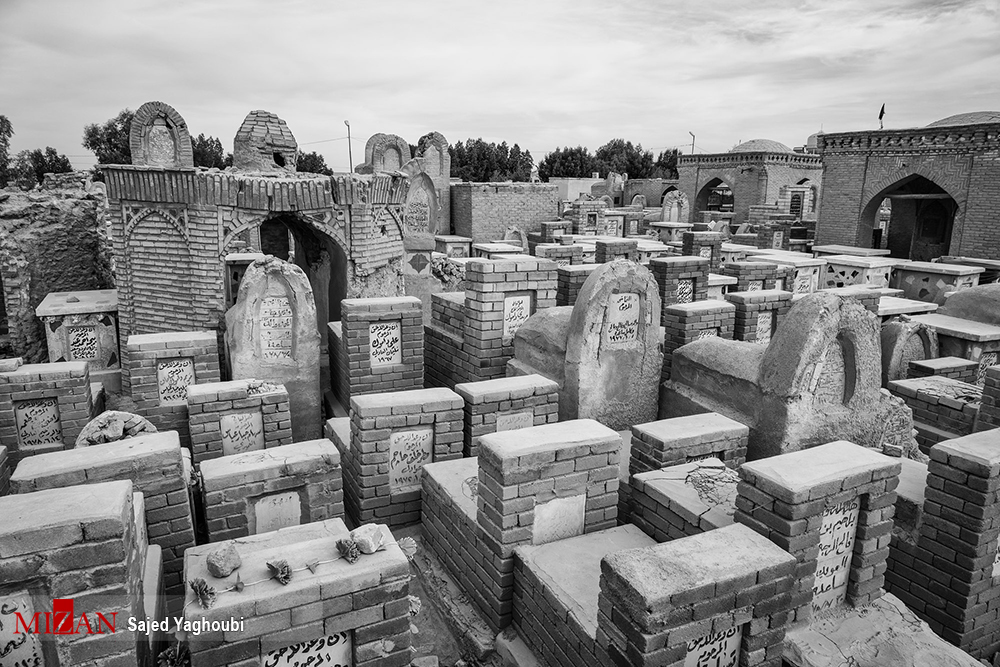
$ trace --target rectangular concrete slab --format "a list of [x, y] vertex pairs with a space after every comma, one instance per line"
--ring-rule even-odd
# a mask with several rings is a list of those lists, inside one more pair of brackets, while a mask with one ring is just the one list
[[116, 289], [95, 290], [60, 292], [50, 292], [36, 308], [35, 313], [37, 317], [104, 312], [118, 312], [118, 293]]
[[453, 505], [459, 509], [472, 523], [476, 523], [477, 511], [478, 481], [478, 457], [468, 457], [454, 460], [425, 464], [423, 468], [425, 476], [430, 477], [439, 484], [451, 500]]
[[504, 459], [530, 453], [538, 453], [558, 450], [563, 448], [590, 445], [605, 444], [612, 440], [617, 441], [619, 436], [616, 432], [594, 420], [581, 419], [536, 426], [528, 428], [483, 435], [480, 446], [491, 449], [499, 458]]
[[296, 443], [202, 461], [200, 469], [203, 480], [214, 487], [229, 487], [263, 480], [260, 476], [263, 471], [270, 471], [276, 478], [285, 469], [309, 470], [310, 464], [324, 465], [335, 465], [340, 463], [340, 453], [332, 441], [325, 438]]
[[915, 314], [933, 312], [939, 308], [938, 304], [910, 299], [888, 296], [882, 296], [880, 300], [877, 314], [881, 317], [904, 314]]
[[727, 468], [721, 460], [712, 457], [702, 460], [634, 475], [634, 483], [640, 486], [642, 492], [671, 510], [692, 525], [708, 530], [733, 524], [739, 478], [736, 472]]
[[863, 257], [877, 257], [889, 255], [891, 251], [887, 249], [863, 248], [851, 246], [834, 244], [826, 245], [813, 246], [812, 250], [815, 255], [837, 255], [841, 256], [845, 255]]
[[[959, 458], [978, 469], [969, 471], [983, 477], [994, 477], [1000, 474], [1000, 429], [992, 429], [941, 442], [932, 448], [932, 458], [939, 461], [941, 455], [947, 455], [951, 464], [952, 457]], [[968, 470], [968, 466], [957, 465], [962, 469]]]
[[511, 398], [524, 398], [537, 394], [551, 393], [558, 390], [558, 382], [537, 374], [526, 375], [500, 378], [476, 382], [460, 383], [455, 385], [455, 391], [467, 401], [473, 404], [477, 404]]
[[935, 329], [939, 335], [945, 335], [977, 342], [984, 342], [1000, 340], [1000, 326], [983, 323], [934, 313], [932, 314], [914, 316], [912, 320]]
[[655, 441], [668, 442], [677, 447], [704, 443], [723, 438], [732, 438], [748, 435], [749, 429], [746, 425], [714, 412], [710, 412], [661, 420], [632, 426], [633, 433]]

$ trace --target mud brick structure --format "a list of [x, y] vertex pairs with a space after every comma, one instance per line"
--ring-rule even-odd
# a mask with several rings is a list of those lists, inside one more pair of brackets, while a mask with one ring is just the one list
[[631, 508], [628, 520], [658, 542], [664, 542], [732, 525], [739, 475], [717, 458], [709, 457], [700, 460], [632, 475], [629, 485]]
[[[665, 315], [666, 308], [674, 304], [683, 304], [705, 300], [707, 295], [710, 261], [705, 257], [677, 257], [655, 258], [650, 260], [649, 266], [659, 287], [662, 301], [661, 315]], [[666, 320], [661, 321], [666, 327]]]
[[[882, 385], [886, 386], [889, 381], [909, 378], [910, 362], [939, 358], [939, 346], [935, 330], [920, 324], [898, 319], [883, 323], [880, 331], [882, 375]], [[924, 375], [933, 375], [936, 373], [927, 373]]]
[[941, 637], [978, 658], [990, 659], [1000, 646], [1000, 623], [996, 611], [998, 542], [995, 517], [1000, 513], [997, 496], [1000, 485], [1000, 453], [995, 445], [1000, 431], [992, 430], [939, 443], [930, 448], [930, 460], [926, 467], [926, 486], [916, 500], [922, 504], [906, 531], [894, 530], [885, 589], [901, 599]]
[[846, 604], [857, 608], [881, 597], [893, 522], [895, 496], [901, 465], [898, 460], [845, 441], [838, 441], [804, 450], [746, 463], [738, 469], [741, 481], [738, 487], [735, 520], [753, 529], [796, 557], [790, 608], [793, 622], [808, 621], [814, 613]]
[[[202, 579], [218, 590], [231, 588], [239, 575], [246, 586], [242, 593], [231, 591], [219, 593], [216, 603], [209, 610], [200, 606], [190, 586], [185, 606], [185, 621], [227, 621], [244, 617], [242, 629], [216, 631], [188, 637], [192, 667], [241, 667], [245, 665], [280, 664], [291, 659], [309, 664], [337, 664], [361, 667], [402, 667], [409, 664], [412, 657], [409, 611], [409, 563], [385, 526], [380, 526], [385, 548], [351, 563], [339, 558], [336, 543], [351, 535], [341, 519], [330, 520], [188, 549], [185, 559], [185, 580]], [[213, 578], [205, 564], [209, 552], [232, 545], [242, 557], [242, 567], [224, 579]], [[294, 572], [286, 586], [274, 579], [267, 564], [285, 561]], [[315, 572], [305, 566], [315, 562]]]
[[580, 199], [571, 203], [569, 210], [564, 212], [562, 217], [571, 222], [572, 226], [571, 230], [574, 235], [594, 236], [605, 226], [604, 221], [605, 212], [609, 207], [609, 200], [592, 200]]
[[719, 269], [721, 261], [722, 234], [714, 232], [685, 231], [682, 238], [682, 255], [701, 257], [709, 260], [709, 271], [715, 271]]
[[887, 384], [889, 391], [898, 396], [910, 407], [913, 413], [914, 427], [918, 430], [917, 442], [925, 452], [935, 443], [972, 433], [983, 393], [980, 387], [942, 376], [931, 376], [920, 378], [891, 381]]
[[424, 337], [421, 300], [416, 297], [386, 297], [371, 299], [346, 299], [341, 302], [342, 320], [328, 324], [331, 382], [334, 393], [343, 406], [349, 406], [351, 395], [424, 388]]
[[557, 382], [539, 375], [532, 375], [503, 378], [472, 383], [462, 383], [455, 386], [455, 392], [464, 399], [464, 438], [463, 457], [477, 457], [481, 435], [536, 426], [558, 421], [559, 398]]
[[673, 352], [680, 347], [696, 340], [706, 337], [718, 337], [732, 340], [734, 335], [736, 306], [728, 301], [710, 300], [702, 300], [692, 303], [676, 304], [665, 307], [662, 312], [664, 332], [664, 340], [663, 344], [664, 362], [661, 378], [664, 382], [670, 379], [672, 356]]
[[5, 367], [12, 369], [0, 373], [0, 444], [7, 448], [12, 465], [29, 456], [72, 447], [84, 426], [95, 416], [95, 390], [90, 381], [88, 363], [84, 361], [20, 365], [20, 359], [16, 358]]
[[610, 240], [600, 239], [596, 241], [595, 259], [595, 263], [600, 264], [610, 262], [622, 258], [637, 262], [639, 258], [638, 241], [625, 239], [615, 240]]
[[775, 289], [757, 291], [731, 292], [725, 295], [726, 300], [735, 305], [734, 339], [741, 341], [750, 341], [763, 345], [768, 345], [781, 320], [790, 311], [792, 293]]
[[778, 288], [776, 284], [778, 265], [762, 260], [760, 261], [746, 261], [725, 263], [722, 267], [723, 274], [736, 278], [737, 282], [735, 288], [731, 290], [736, 292], [769, 290]]
[[[655, 546], [618, 552], [605, 557], [601, 564], [597, 645], [608, 652], [614, 665], [699, 664], [702, 656], [716, 656], [740, 667], [780, 667], [785, 632], [791, 621], [789, 592], [795, 585], [795, 559], [745, 526], [734, 525]], [[680, 562], [690, 563], [690, 569], [677, 570], [673, 564]], [[715, 554], [711, 560], [700, 557], [707, 553]], [[649, 572], [660, 572], [660, 576], [649, 578]]]
[[629, 467], [629, 474], [633, 475], [712, 457], [720, 460], [729, 467], [735, 469], [745, 462], [749, 427], [717, 413], [705, 413], [662, 420], [633, 426]]
[[250, 451], [290, 444], [293, 440], [289, 398], [284, 386], [252, 380], [233, 380], [233, 381], [189, 385], [187, 389], [187, 403], [191, 445], [194, 463], [198, 465], [210, 459]]
[[[43, 642], [34, 634], [24, 633], [25, 641], [7, 647], [3, 660], [12, 665], [27, 664], [92, 665], [99, 667], [149, 664], [148, 643], [140, 631], [127, 629], [127, 618], [145, 618], [142, 595], [144, 546], [139, 543], [133, 506], [132, 482], [125, 480], [0, 497], [0, 578], [4, 585], [0, 600], [6, 613], [19, 612], [26, 620], [39, 613], [39, 631], [44, 633], [44, 613], [52, 611], [54, 599], [71, 599], [76, 618], [85, 613], [95, 634], [52, 634]], [[96, 635], [97, 623], [102, 623], [102, 633]], [[115, 623], [115, 632], [109, 632], [108, 623]]]
[[128, 364], [122, 380], [123, 387], [129, 388], [138, 413], [149, 420], [159, 430], [177, 430], [183, 445], [190, 443], [186, 397], [187, 387], [192, 384], [217, 382], [221, 381], [218, 341], [216, 333], [208, 331], [175, 331], [171, 332], [129, 336], [125, 347], [128, 352]]
[[330, 440], [325, 438], [270, 448], [262, 451], [241, 453], [205, 461], [200, 466], [201, 489], [209, 541], [215, 542], [282, 529], [292, 526], [343, 517], [343, 486], [339, 452]]
[[450, 387], [458, 383], [491, 379], [504, 376], [506, 363], [513, 355], [513, 337], [518, 327], [536, 311], [556, 305], [556, 265], [550, 260], [528, 257], [504, 260], [472, 260], [467, 265], [465, 278], [468, 286], [462, 301], [456, 294], [432, 294], [432, 321], [425, 329], [425, 369], [426, 385]]
[[456, 234], [472, 238], [475, 243], [503, 238], [506, 228], [512, 224], [527, 232], [539, 232], [542, 221], [549, 221], [558, 215], [558, 188], [554, 185], [539, 183], [466, 183], [455, 183], [450, 186], [453, 228]]
[[[557, 266], [557, 285], [556, 306], [571, 306], [575, 305], [579, 293], [587, 279], [599, 265], [593, 264], [582, 264], [578, 263], [570, 266]], [[582, 262], [582, 246], [564, 246], [565, 247], [579, 249]]]
[[346, 513], [356, 525], [378, 519], [394, 525], [407, 525], [420, 521], [421, 470], [425, 463], [463, 457], [464, 400], [459, 395], [449, 389], [438, 388], [356, 396], [351, 401], [350, 433], [349, 446], [341, 450], [342, 456]]
[[938, 358], [909, 361], [907, 378], [915, 378], [937, 376], [945, 377], [969, 384], [975, 384], [978, 367], [978, 362], [968, 360], [956, 357], [938, 357]]
[[134, 491], [142, 494], [145, 515], [142, 520], [148, 540], [162, 549], [164, 585], [170, 598], [168, 605], [172, 612], [178, 612], [184, 589], [182, 575], [184, 551], [195, 544], [195, 525], [189, 494], [191, 462], [189, 453], [182, 448], [176, 432], [167, 431], [104, 444], [41, 455], [24, 460], [17, 468], [11, 480], [11, 491], [20, 494], [85, 484], [90, 485], [119, 480], [130, 480]]
[[577, 265], [583, 264], [583, 247], [575, 244], [571, 245], [566, 245], [554, 243], [540, 243], [534, 246], [532, 254], [538, 257], [553, 260], [558, 267]]
[[982, 399], [978, 416], [974, 427], [976, 431], [1000, 428], [1000, 366], [993, 366], [986, 369], [983, 387]]
[[514, 549], [520, 545], [540, 544], [616, 526], [620, 439], [615, 432], [592, 420], [574, 420], [509, 432], [489, 434], [482, 437], [479, 457], [426, 465], [424, 473], [422, 519], [428, 546], [472, 599], [493, 631], [507, 626], [511, 621], [514, 572]]

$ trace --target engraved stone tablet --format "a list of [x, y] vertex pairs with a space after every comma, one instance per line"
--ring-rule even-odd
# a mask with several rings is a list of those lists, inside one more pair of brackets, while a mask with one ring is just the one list
[[284, 296], [262, 298], [259, 312], [260, 322], [260, 335], [261, 355], [264, 360], [271, 360], [292, 359], [293, 315], [288, 298]]
[[557, 498], [535, 506], [532, 533], [532, 544], [537, 545], [555, 541], [583, 534], [584, 529], [586, 502], [586, 493], [564, 498]]
[[431, 462], [433, 450], [433, 429], [427, 428], [416, 430], [398, 431], [391, 434], [389, 450], [390, 457], [389, 466], [390, 489], [392, 493], [419, 490], [421, 483], [420, 473], [424, 464]]
[[606, 312], [604, 343], [610, 346], [620, 346], [638, 340], [638, 332], [640, 315], [639, 298], [638, 293], [613, 294], [607, 307]]
[[534, 416], [532, 411], [524, 411], [515, 413], [501, 414], [497, 415], [496, 428], [497, 432], [520, 429], [533, 426]]
[[813, 292], [813, 282], [812, 284], [813, 274], [800, 272], [795, 276], [794, 283], [794, 292], [797, 294], [805, 294]]
[[194, 364], [191, 358], [182, 358], [157, 362], [157, 377], [160, 406], [181, 405], [186, 403], [187, 387], [195, 382]]
[[262, 658], [261, 663], [262, 667], [305, 667], [309, 665], [321, 665], [325, 667], [349, 667], [353, 666], [352, 657], [352, 640], [350, 632], [342, 632], [336, 634], [304, 642], [272, 651]]
[[687, 651], [683, 667], [735, 667], [739, 662], [742, 626], [737, 626], [725, 631], [708, 635], [688, 642]]
[[824, 511], [820, 529], [819, 553], [813, 588], [812, 610], [816, 612], [836, 606], [845, 599], [859, 515], [860, 503], [858, 497], [829, 507]]
[[220, 419], [220, 427], [222, 439], [223, 455], [227, 456], [244, 452], [264, 449], [263, 421], [261, 412], [256, 412], [224, 414]]
[[694, 281], [690, 279], [683, 279], [678, 281], [676, 291], [676, 295], [677, 303], [690, 303], [693, 301], [694, 285]]
[[517, 295], [507, 296], [504, 300], [503, 313], [502, 343], [506, 345], [513, 342], [514, 335], [519, 327], [531, 316], [531, 296], [527, 294]]
[[[0, 665], [36, 667], [43, 667], [45, 663], [40, 642], [32, 624], [34, 613], [32, 600], [27, 591], [18, 591], [13, 593], [0, 596]], [[31, 626], [32, 632], [26, 632], [24, 624], [19, 624], [16, 613]], [[40, 613], [38, 630], [45, 633], [45, 618]]]
[[59, 408], [57, 398], [48, 398], [13, 401], [18, 439], [21, 447], [28, 447], [50, 443], [58, 443], [62, 441], [62, 434]]
[[757, 313], [757, 332], [755, 342], [762, 345], [766, 345], [770, 343], [772, 331], [774, 311], [766, 311]]
[[747, 290], [750, 291], [760, 291], [763, 289], [763, 285], [762, 281], [750, 281]]
[[719, 328], [712, 328], [700, 331], [697, 338], [700, 339], [710, 337], [715, 337], [719, 336]]
[[391, 322], [374, 322], [369, 325], [369, 356], [371, 368], [402, 363], [401, 344], [401, 324], [398, 320]]
[[299, 496], [296, 490], [260, 497], [254, 502], [255, 530], [256, 534], [268, 532], [291, 526], [299, 525], [301, 521], [301, 504]]
[[84, 327], [67, 327], [67, 331], [69, 346], [69, 358], [75, 361], [96, 359], [98, 355], [98, 345], [95, 327], [88, 326]]
[[976, 385], [983, 386], [985, 382], [986, 372], [988, 368], [998, 363], [998, 352], [985, 352], [981, 354], [979, 365], [977, 369], [977, 376]]
[[699, 257], [711, 259], [711, 246], [704, 246], [699, 249]]
[[775, 231], [772, 237], [772, 249], [781, 249], [783, 242], [783, 231]]

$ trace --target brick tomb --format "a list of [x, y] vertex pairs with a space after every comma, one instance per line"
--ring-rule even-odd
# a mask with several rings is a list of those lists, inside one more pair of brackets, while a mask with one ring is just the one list
[[892, 276], [891, 285], [902, 289], [904, 298], [935, 303], [939, 305], [944, 304], [947, 293], [979, 285], [979, 277], [986, 269], [982, 267], [957, 265], [935, 262], [913, 261], [899, 264], [895, 269]]
[[292, 423], [289, 398], [284, 386], [253, 380], [234, 380], [227, 382], [216, 382], [188, 386], [187, 393], [190, 433], [194, 463], [199, 465], [208, 459], [292, 443]]
[[470, 383], [462, 383], [455, 386], [455, 390], [464, 400], [464, 436], [463, 457], [477, 457], [481, 435], [541, 425], [558, 421], [558, 387], [557, 382], [535, 374]]
[[925, 454], [934, 443], [972, 433], [983, 395], [982, 388], [943, 376], [926, 377], [888, 382], [888, 390], [901, 398], [912, 409], [914, 426], [917, 430], [917, 441]]
[[659, 543], [723, 527], [733, 523], [739, 476], [716, 457], [707, 457], [699, 460], [632, 475], [629, 486], [630, 508], [629, 520]]
[[675, 304], [685, 304], [706, 299], [710, 264], [706, 258], [698, 257], [669, 257], [650, 260], [649, 266], [659, 287], [662, 308]]
[[570, 306], [575, 305], [580, 291], [587, 279], [599, 266], [594, 264], [576, 264], [569, 266], [558, 266], [557, 271], [557, 289], [556, 306]]
[[986, 368], [1000, 363], [1000, 326], [960, 318], [948, 315], [934, 314], [912, 316], [912, 321], [925, 325], [936, 330], [941, 355], [957, 357], [978, 362], [978, 366], [975, 383], [981, 385], [985, 377]]
[[792, 275], [786, 282], [783, 288], [796, 294], [805, 294], [814, 292], [820, 289], [821, 281], [825, 274], [826, 260], [818, 258], [811, 258], [804, 253], [793, 252], [791, 253], [775, 253], [748, 257], [748, 262], [765, 262], [777, 264], [780, 268], [792, 268]]
[[850, 255], [823, 255], [823, 259], [827, 262], [824, 275], [820, 280], [821, 288], [834, 288], [855, 285], [867, 285], [875, 287], [889, 287], [890, 279], [892, 272], [899, 260], [876, 257], [862, 257]]
[[343, 517], [343, 485], [339, 451], [330, 440], [323, 438], [255, 451], [241, 453], [205, 461], [200, 466], [201, 488], [209, 541], [219, 541], [272, 531], [291, 526]]
[[[219, 622], [222, 628], [230, 627], [231, 619], [243, 619], [237, 628], [208, 631], [188, 638], [192, 667], [242, 667], [246, 665], [352, 665], [356, 667], [406, 667], [411, 661], [409, 618], [409, 562], [385, 526], [379, 526], [383, 548], [372, 554], [361, 554], [353, 564], [340, 557], [337, 542], [351, 536], [341, 519], [332, 519], [189, 549], [185, 555], [185, 580], [190, 583], [200, 580], [215, 591], [215, 599], [209, 606], [201, 605], [190, 585], [184, 609], [185, 622]], [[224, 578], [215, 578], [206, 565], [208, 554], [232, 546], [243, 560], [239, 568]], [[269, 562], [287, 575], [279, 582]], [[237, 591], [237, 579], [243, 587]]]
[[716, 337], [732, 340], [734, 336], [736, 306], [731, 302], [711, 299], [682, 304], [674, 304], [663, 308], [664, 341], [663, 346], [664, 361], [661, 376], [661, 383], [670, 380], [672, 358], [673, 352], [680, 347], [696, 340], [706, 337]]
[[52, 292], [45, 297], [35, 310], [35, 315], [42, 320], [45, 330], [49, 362], [76, 361], [88, 361], [91, 381], [103, 382], [108, 390], [121, 390], [121, 371], [117, 319], [118, 304], [117, 289], [68, 292]]
[[734, 334], [735, 340], [752, 342], [768, 346], [779, 323], [790, 309], [792, 301], [792, 293], [776, 289], [767, 289], [758, 291], [730, 292], [724, 298], [735, 305]]
[[682, 238], [682, 253], [686, 256], [695, 256], [704, 258], [709, 261], [709, 270], [716, 271], [720, 268], [721, 256], [722, 234], [715, 232], [684, 231]]

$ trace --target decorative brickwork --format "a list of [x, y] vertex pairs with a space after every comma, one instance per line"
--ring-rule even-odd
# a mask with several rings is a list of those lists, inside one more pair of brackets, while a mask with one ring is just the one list
[[210, 459], [290, 444], [293, 438], [289, 396], [284, 386], [253, 380], [236, 380], [228, 382], [208, 383], [187, 386], [188, 421], [194, 463], [198, 465]]

